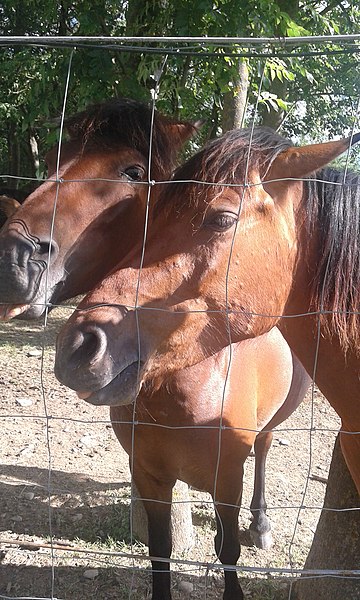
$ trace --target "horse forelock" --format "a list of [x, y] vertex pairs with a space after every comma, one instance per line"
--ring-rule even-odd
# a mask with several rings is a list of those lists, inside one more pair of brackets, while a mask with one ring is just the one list
[[315, 173], [314, 181], [308, 184], [308, 191], [306, 212], [308, 219], [308, 231], [311, 236], [315, 232], [317, 240], [317, 251], [315, 273], [313, 278], [312, 295], [312, 308], [317, 311], [331, 311], [331, 316], [324, 318], [324, 325], [335, 330], [344, 349], [355, 348], [360, 353], [359, 311], [360, 307], [360, 175], [349, 172], [345, 175], [343, 171], [331, 167], [327, 167]]
[[175, 121], [155, 111], [154, 116], [154, 124], [152, 129], [152, 109], [147, 104], [127, 98], [119, 98], [110, 100], [90, 106], [85, 110], [67, 119], [64, 125], [72, 141], [81, 141], [84, 151], [87, 147], [106, 148], [115, 149], [120, 146], [127, 146], [135, 149], [147, 158], [151, 149], [152, 162], [151, 167], [151, 178], [156, 179], [168, 178], [174, 168], [178, 146], [175, 139], [176, 133], [171, 131], [169, 125]]
[[260, 127], [253, 129], [239, 129], [233, 130], [207, 143], [204, 148], [193, 156], [189, 160], [176, 170], [173, 176], [173, 183], [167, 190], [163, 192], [155, 212], [165, 211], [170, 213], [181, 212], [182, 208], [198, 209], [201, 204], [206, 205], [228, 185], [242, 185], [247, 182], [250, 172], [256, 171], [261, 179], [264, 179], [272, 163], [278, 154], [293, 145], [290, 141], [280, 136], [272, 129], [265, 127]]

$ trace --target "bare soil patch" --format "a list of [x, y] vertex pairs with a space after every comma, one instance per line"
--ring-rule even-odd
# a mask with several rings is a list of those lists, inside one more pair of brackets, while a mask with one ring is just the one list
[[[107, 408], [94, 408], [79, 400], [73, 392], [59, 384], [53, 374], [54, 343], [56, 332], [71, 310], [64, 308], [51, 312], [46, 329], [41, 323], [12, 322], [0, 325], [0, 413], [2, 434], [0, 484], [0, 598], [55, 598], [67, 600], [150, 598], [150, 575], [148, 561], [117, 556], [112, 552], [146, 555], [146, 547], [130, 539], [129, 518], [131, 483], [127, 456], [113, 436]], [[252, 546], [247, 531], [250, 521], [249, 507], [252, 489], [253, 457], [246, 466], [244, 498], [239, 523], [242, 546], [240, 566], [263, 568], [263, 574], [242, 572], [242, 579], [246, 597], [253, 599], [284, 599], [288, 597], [289, 577], [281, 576], [281, 569], [302, 567], [313, 536], [322, 503], [333, 444], [339, 423], [337, 416], [316, 389], [274, 436], [274, 443], [269, 455], [267, 474], [267, 496], [275, 546], [266, 552]], [[173, 565], [173, 598], [222, 598], [223, 580], [220, 571], [189, 564]], [[216, 559], [213, 549], [215, 525], [210, 498], [205, 494], [191, 490], [196, 541], [194, 548], [183, 556], [173, 558], [212, 564]], [[309, 434], [312, 419], [315, 430]], [[280, 569], [280, 575], [271, 570]]]

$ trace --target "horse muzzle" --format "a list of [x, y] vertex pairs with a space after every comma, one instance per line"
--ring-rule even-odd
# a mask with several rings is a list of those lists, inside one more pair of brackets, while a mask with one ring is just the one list
[[121, 406], [130, 404], [134, 402], [141, 388], [142, 383], [141, 376], [143, 365], [140, 361], [134, 361], [117, 375], [105, 386], [90, 393], [85, 393], [79, 392], [78, 397], [95, 406]]
[[138, 349], [133, 341], [134, 337], [128, 337], [128, 343], [118, 344], [117, 333], [119, 326], [123, 329], [121, 310], [118, 306], [112, 309], [108, 307], [103, 309], [97, 309], [97, 313], [101, 313], [106, 310], [107, 319], [95, 322], [90, 319], [86, 311], [77, 314], [66, 323], [58, 335], [55, 362], [55, 375], [61, 383], [76, 391], [80, 398], [95, 406], [106, 405], [112, 406], [129, 404], [135, 400], [141, 387], [144, 362], [139, 359]]
[[[14, 317], [33, 318], [41, 315], [45, 307], [41, 305], [42, 296], [45, 296], [45, 274], [48, 267], [56, 258], [59, 251], [56, 242], [52, 240], [36, 238], [29, 233], [25, 225], [20, 221], [15, 220], [10, 222], [0, 234], [0, 305], [8, 305], [0, 310], [0, 317], [10, 318]], [[31, 306], [35, 302], [40, 305]]]

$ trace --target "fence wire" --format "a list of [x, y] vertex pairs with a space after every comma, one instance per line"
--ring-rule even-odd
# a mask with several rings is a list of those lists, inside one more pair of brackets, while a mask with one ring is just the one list
[[[318, 516], [323, 508], [320, 503], [315, 505], [306, 501], [310, 484], [314, 479], [314, 435], [330, 433], [333, 440], [338, 427], [320, 427], [316, 425], [316, 393], [315, 383], [321, 335], [320, 323], [322, 316], [331, 313], [324, 308], [323, 296], [328, 270], [327, 266], [322, 293], [321, 309], [315, 313], [302, 313], [284, 316], [253, 313], [248, 316], [292, 318], [315, 315], [318, 324], [308, 427], [278, 427], [275, 431], [292, 434], [304, 432], [308, 434], [308, 456], [302, 491], [298, 493], [299, 503], [272, 505], [267, 508], [267, 512], [292, 512], [292, 531], [287, 546], [287, 563], [277, 567], [269, 561], [264, 567], [247, 564], [223, 565], [216, 559], [200, 560], [177, 557], [168, 559], [148, 556], [144, 548], [136, 542], [133, 530], [132, 510], [138, 495], [131, 481], [130, 508], [130, 552], [115, 549], [101, 550], [74, 543], [59, 543], [54, 534], [54, 496], [61, 493], [76, 494], [76, 489], [55, 487], [53, 483], [54, 465], [57, 453], [51, 431], [54, 422], [67, 426], [95, 424], [100, 427], [111, 424], [107, 418], [86, 419], [74, 414], [57, 416], [52, 414], [51, 402], [53, 390], [46, 390], [46, 350], [48, 342], [49, 310], [58, 306], [45, 299], [45, 306], [40, 363], [40, 392], [43, 404], [43, 414], [37, 415], [11, 412], [1, 415], [1, 419], [9, 425], [19, 419], [25, 424], [37, 421], [45, 423], [45, 454], [47, 458], [47, 485], [38, 483], [37, 487], [46, 493], [48, 510], [48, 532], [43, 535], [49, 541], [31, 540], [31, 534], [18, 535], [15, 540], [5, 531], [0, 541], [3, 548], [19, 549], [19, 554], [30, 549], [41, 549], [50, 563], [49, 593], [46, 597], [10, 595], [12, 585], [7, 595], [0, 595], [3, 600], [63, 600], [57, 596], [56, 572], [75, 556], [82, 568], [95, 564], [121, 572], [131, 570], [132, 575], [128, 588], [128, 597], [138, 597], [138, 578], [147, 571], [150, 557], [160, 563], [168, 562], [185, 576], [194, 575], [199, 582], [194, 597], [207, 599], [214, 597], [210, 577], [227, 567], [241, 575], [282, 577], [288, 585], [288, 598], [291, 598], [293, 581], [300, 575], [305, 578], [360, 578], [360, 570], [327, 569], [306, 570], [298, 565], [298, 531], [303, 511], [315, 511]], [[233, 356], [230, 317], [237, 312], [230, 307], [228, 281], [239, 219], [245, 208], [247, 189], [261, 184], [248, 181], [248, 170], [258, 106], [268, 55], [267, 43], [274, 46], [275, 40], [213, 39], [130, 38], [118, 40], [102, 38], [76, 39], [49, 38], [23, 39], [12, 37], [2, 38], [0, 45], [60, 45], [72, 47], [66, 78], [56, 165], [56, 175], [48, 180], [57, 183], [49, 232], [50, 248], [53, 241], [61, 186], [65, 182], [61, 175], [61, 153], [64, 141], [63, 131], [67, 108], [73, 56], [76, 47], [114, 48], [127, 52], [148, 51], [161, 55], [161, 64], [156, 79], [151, 101], [152, 118], [149, 149], [147, 182], [137, 184], [147, 186], [146, 214], [140, 263], [134, 305], [125, 308], [135, 311], [139, 362], [137, 374], [140, 378], [141, 334], [139, 315], [143, 311], [168, 311], [163, 308], [147, 308], [138, 303], [149, 227], [152, 192], [157, 185], [173, 185], [173, 181], [160, 182], [153, 180], [151, 169], [153, 145], [154, 116], [164, 75], [164, 69], [168, 56], [174, 53], [197, 55], [200, 51], [207, 56], [217, 54], [203, 51], [201, 45], [249, 45], [247, 52], [230, 55], [259, 57], [263, 59], [257, 99], [250, 128], [251, 132], [245, 167], [245, 173], [236, 222], [228, 258], [225, 286], [225, 311], [227, 332], [229, 341], [227, 367], [223, 387], [218, 425], [192, 425], [191, 429], [200, 431], [215, 429], [219, 434], [213, 492], [211, 499], [193, 497], [186, 501], [173, 498], [173, 504], [189, 503], [193, 509], [206, 506], [216, 512], [220, 525], [220, 550], [224, 544], [224, 527], [219, 514], [219, 505], [235, 509], [238, 505], [218, 501], [218, 482], [224, 431], [254, 431], [244, 428], [226, 426], [224, 416], [224, 407]], [[320, 38], [294, 38], [277, 41], [283, 49], [289, 44], [345, 43], [342, 52], [359, 52], [359, 36], [324, 36]], [[131, 471], [134, 470], [136, 432], [138, 425], [173, 431], [186, 430], [190, 428], [179, 424], [171, 426], [139, 419], [137, 412], [137, 398], [133, 398], [132, 421], [116, 421], [121, 425], [132, 425]], [[242, 187], [237, 184], [187, 180], [185, 183], [226, 187]], [[28, 479], [5, 475], [3, 481], [28, 487]], [[66, 182], [113, 182], [118, 180], [98, 177], [93, 179], [66, 179]], [[319, 51], [304, 51], [304, 55], [331, 54], [335, 50], [326, 48]], [[359, 100], [354, 112], [352, 136], [358, 122], [360, 104]], [[121, 304], [105, 303], [92, 306], [89, 310], [102, 307], [125, 307]], [[344, 189], [350, 151], [349, 147], [343, 181], [339, 185]], [[360, 508], [342, 509], [325, 507], [325, 511], [356, 511]], [[265, 52], [248, 52], [255, 45], [267, 48]], [[124, 43], [146, 43], [146, 47], [124, 46]], [[241, 505], [241, 515], [250, 508], [248, 502]], [[151, 42], [163, 43], [163, 48], [151, 48]], [[69, 312], [77, 309], [76, 304], [64, 306]], [[49, 270], [45, 270], [47, 293]], [[294, 179], [285, 177], [273, 181], [288, 181]], [[360, 432], [346, 432], [342, 433], [357, 436]], [[10, 175], [1, 175], [3, 179], [15, 178]], [[50, 249], [47, 261], [51, 270]], [[162, 503], [162, 500], [150, 499], [154, 503]], [[181, 42], [193, 45], [180, 47]], [[276, 56], [286, 55], [278, 50]], [[115, 42], [121, 43], [123, 47], [115, 46]], [[31, 177], [18, 178], [31, 181]], [[189, 311], [201, 314], [201, 310]], [[165, 45], [171, 43], [174, 48]]]

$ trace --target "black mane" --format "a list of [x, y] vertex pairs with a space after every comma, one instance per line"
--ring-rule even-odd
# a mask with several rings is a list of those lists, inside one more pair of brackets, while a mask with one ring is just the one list
[[332, 321], [335, 325], [344, 346], [348, 347], [350, 340], [359, 339], [359, 318], [358, 313], [360, 305], [360, 175], [350, 172], [346, 172], [331, 167], [327, 167], [316, 172], [313, 182], [309, 185], [308, 204], [307, 210], [309, 233], [316, 232], [318, 252], [318, 260], [315, 272], [313, 290], [313, 297], [314, 309], [319, 311], [324, 310], [333, 312]]
[[[151, 131], [152, 109], [147, 104], [127, 98], [119, 98], [92, 105], [85, 110], [67, 119], [65, 123], [65, 127], [71, 140], [80, 141], [84, 149], [91, 147], [100, 148], [116, 148], [120, 146], [128, 146], [137, 150], [145, 157], [149, 157]], [[155, 111], [152, 139], [152, 154], [151, 175], [153, 179], [165, 179], [169, 177], [175, 164], [177, 151], [179, 146], [174, 139], [176, 132], [175, 128], [171, 135], [169, 127], [175, 121]]]

